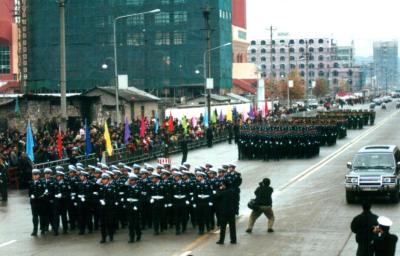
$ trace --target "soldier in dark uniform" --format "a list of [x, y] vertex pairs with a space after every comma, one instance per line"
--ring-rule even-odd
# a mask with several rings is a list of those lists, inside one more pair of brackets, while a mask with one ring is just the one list
[[149, 177], [149, 172], [145, 169], [144, 168], [140, 170], [140, 174], [141, 178], [138, 182], [140, 186], [142, 189], [143, 202], [142, 203], [141, 212], [142, 220], [141, 218], [142, 224], [142, 230], [146, 230], [146, 227], [151, 228], [152, 226], [152, 214], [150, 200], [150, 196], [148, 190], [148, 189], [151, 184], [152, 183], [150, 178]]
[[101, 185], [101, 178], [102, 172], [100, 168], [96, 167], [94, 169], [94, 175], [92, 179], [91, 180], [93, 184], [93, 195], [91, 198], [91, 205], [90, 207], [92, 212], [94, 225], [94, 230], [98, 230], [99, 228], [100, 209], [99, 196], [99, 189]]
[[378, 222], [379, 226], [375, 227], [374, 231], [375, 235], [375, 236], [372, 243], [373, 251], [375, 256], [394, 256], [396, 251], [396, 246], [398, 239], [397, 235], [392, 234], [389, 232], [390, 228], [393, 224], [391, 220], [386, 217], [382, 216], [378, 218]]
[[136, 236], [136, 241], [141, 241], [141, 226], [140, 217], [141, 208], [140, 210], [142, 199], [143, 201], [142, 190], [138, 183], [138, 176], [130, 172], [127, 182], [126, 181], [125, 198], [124, 203], [126, 207], [127, 218], [128, 222], [129, 232], [129, 243], [133, 243]]
[[154, 235], [159, 235], [162, 228], [162, 223], [164, 222], [165, 216], [166, 200], [165, 202], [166, 196], [166, 186], [162, 183], [160, 179], [160, 175], [154, 172], [151, 176], [152, 183], [148, 185], [148, 190], [150, 201], [153, 221]]
[[236, 225], [235, 221], [236, 205], [236, 191], [227, 183], [223, 182], [219, 187], [219, 189], [216, 195], [218, 208], [217, 208], [220, 224], [220, 237], [217, 243], [221, 245], [224, 244], [226, 229], [227, 224], [229, 224], [230, 236], [231, 244], [237, 244], [236, 233]]
[[217, 215], [216, 204], [216, 200], [215, 196], [219, 188], [219, 181], [216, 177], [217, 175], [217, 171], [213, 169], [210, 169], [207, 174], [208, 174], [208, 183], [210, 184], [212, 191], [212, 204], [213, 204], [210, 208], [210, 229], [214, 229], [215, 225], [215, 219]]
[[44, 171], [44, 177], [42, 180], [42, 182], [45, 187], [45, 193], [44, 193], [42, 202], [43, 206], [44, 229], [41, 233], [47, 232], [49, 229], [49, 224], [51, 224], [54, 232], [53, 222], [54, 224], [54, 222], [52, 218], [53, 217], [51, 209], [53, 209], [54, 199], [54, 193], [53, 195], [55, 180], [52, 178], [53, 172], [50, 168], [45, 168]]
[[176, 170], [173, 175], [175, 181], [172, 183], [171, 190], [173, 209], [174, 222], [176, 231], [176, 235], [180, 235], [181, 233], [185, 233], [189, 216], [188, 212], [189, 200], [188, 190], [188, 186], [182, 179], [182, 173]]
[[[174, 212], [172, 206], [173, 206], [172, 201], [172, 197], [171, 188], [173, 181], [171, 177], [171, 172], [165, 169], [161, 169], [161, 181], [162, 183], [165, 187], [165, 215], [162, 219], [161, 227], [161, 231], [168, 230], [168, 224], [171, 229], [174, 223]], [[176, 171], [178, 170], [175, 166], [172, 170]]]
[[40, 179], [40, 170], [36, 169], [32, 169], [32, 181], [29, 182], [29, 194], [32, 214], [33, 230], [31, 234], [33, 236], [37, 236], [39, 221], [40, 219], [40, 226], [42, 231], [44, 231], [43, 200], [43, 196], [45, 192], [45, 186]]
[[113, 240], [115, 229], [114, 216], [113, 216], [115, 212], [114, 209], [116, 201], [116, 194], [114, 186], [110, 184], [111, 177], [107, 172], [102, 175], [102, 184], [99, 189], [100, 214], [100, 219], [101, 233], [102, 239], [99, 243], [105, 243], [108, 234], [110, 241], [114, 241]]
[[235, 192], [235, 203], [236, 201], [235, 208], [236, 209], [235, 211], [237, 216], [239, 214], [240, 196], [240, 187], [242, 183], [242, 181], [241, 174], [234, 169], [236, 169], [236, 165], [234, 164], [229, 164], [228, 172], [225, 175], [225, 180], [229, 185]]
[[83, 235], [85, 232], [86, 227], [89, 233], [93, 233], [93, 226], [91, 206], [93, 191], [94, 184], [88, 180], [89, 176], [89, 173], [82, 171], [80, 174], [80, 181], [77, 185], [77, 191], [78, 215], [79, 235]]
[[63, 233], [66, 234], [68, 230], [67, 208], [68, 198], [70, 196], [70, 192], [67, 183], [64, 178], [65, 176], [63, 167], [57, 165], [56, 170], [56, 180], [53, 187], [54, 200], [53, 207], [53, 223], [54, 235], [58, 235], [59, 226], [60, 222], [60, 216], [63, 227]]
[[211, 199], [212, 191], [211, 187], [205, 179], [206, 175], [204, 172], [198, 171], [196, 174], [196, 179], [197, 181], [194, 187], [194, 202], [193, 206], [196, 210], [196, 219], [198, 226], [198, 231], [199, 235], [203, 235], [206, 227], [208, 232], [210, 229], [210, 209], [213, 204]]
[[0, 156], [0, 193], [3, 202], [6, 202], [8, 198], [8, 179], [6, 166], [4, 161], [3, 157]]
[[77, 185], [79, 181], [79, 179], [77, 175], [77, 170], [75, 166], [71, 165], [68, 166], [69, 174], [68, 179], [67, 179], [69, 187], [70, 193], [68, 204], [68, 216], [70, 228], [71, 230], [75, 230], [76, 225], [78, 220], [78, 210], [77, 205], [78, 207], [77, 200], [78, 200], [77, 195]]
[[189, 205], [187, 206], [188, 212], [190, 216], [190, 220], [194, 229], [195, 225], [196, 226], [195, 208], [193, 207], [194, 201], [194, 186], [195, 182], [191, 179], [191, 172], [187, 170], [183, 170], [182, 173], [182, 180], [186, 186], [187, 190], [188, 196]]

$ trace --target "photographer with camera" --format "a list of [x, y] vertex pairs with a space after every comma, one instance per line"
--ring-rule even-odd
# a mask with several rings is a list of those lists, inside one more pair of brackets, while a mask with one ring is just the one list
[[273, 228], [274, 220], [275, 220], [274, 215], [272, 208], [272, 197], [273, 189], [270, 185], [271, 181], [267, 178], [264, 178], [262, 182], [259, 183], [259, 186], [254, 193], [256, 197], [255, 200], [255, 206], [250, 216], [248, 227], [246, 231], [247, 233], [251, 233], [255, 222], [259, 216], [263, 213], [267, 217], [268, 221], [268, 232], [270, 233], [274, 232]]

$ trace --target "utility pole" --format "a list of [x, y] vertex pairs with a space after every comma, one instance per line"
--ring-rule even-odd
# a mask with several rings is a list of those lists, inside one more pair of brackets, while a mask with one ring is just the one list
[[65, 37], [65, 6], [66, 0], [59, 0], [60, 23], [60, 82], [61, 104], [61, 125], [62, 129], [66, 130], [68, 117], [67, 112], [66, 88], [66, 60]]
[[309, 59], [308, 46], [308, 39], [305, 40], [306, 45], [305, 54], [305, 66], [306, 64], [305, 71], [305, 102], [305, 107], [307, 110], [308, 106], [308, 97], [309, 91], [308, 93], [309, 88], [308, 73], [308, 63]]
[[[204, 9], [203, 10], [203, 15], [205, 23], [206, 39], [206, 46], [207, 60], [207, 64], [204, 68], [206, 74], [206, 78], [211, 78], [211, 36], [212, 30], [210, 24], [210, 17], [211, 9], [209, 5], [206, 5]], [[207, 96], [207, 108], [209, 126], [211, 123], [211, 89], [207, 89], [206, 90], [207, 86], [205, 83], [205, 88]]]
[[273, 31], [277, 30], [271, 25], [269, 29], [270, 31], [270, 97], [272, 101], [272, 93], [274, 80], [273, 71]]

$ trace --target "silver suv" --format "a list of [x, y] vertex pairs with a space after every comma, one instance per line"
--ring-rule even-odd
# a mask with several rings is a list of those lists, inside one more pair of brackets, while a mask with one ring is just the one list
[[354, 203], [357, 196], [367, 195], [368, 196], [388, 196], [393, 203], [398, 203], [399, 199], [400, 175], [399, 176], [400, 166], [400, 152], [398, 147], [394, 145], [374, 145], [364, 147], [354, 156], [353, 161], [348, 163], [347, 166], [349, 170], [345, 178], [346, 200], [349, 204]]

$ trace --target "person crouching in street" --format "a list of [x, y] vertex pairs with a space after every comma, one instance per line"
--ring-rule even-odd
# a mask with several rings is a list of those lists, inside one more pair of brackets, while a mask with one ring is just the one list
[[236, 211], [236, 193], [234, 188], [228, 183], [222, 182], [216, 195], [217, 209], [218, 214], [219, 218], [220, 230], [220, 236], [219, 240], [216, 244], [222, 245], [224, 244], [226, 229], [227, 224], [229, 224], [229, 228], [230, 234], [231, 244], [237, 244], [236, 231], [235, 215]]
[[273, 189], [270, 185], [270, 179], [264, 178], [262, 182], [259, 183], [259, 187], [256, 189], [254, 193], [256, 197], [255, 200], [257, 207], [255, 210], [253, 210], [250, 216], [248, 227], [246, 231], [247, 233], [251, 233], [255, 222], [260, 215], [263, 214], [267, 217], [268, 221], [268, 232], [270, 233], [274, 232], [273, 228], [274, 220], [275, 220], [274, 215], [272, 208], [272, 197]]

